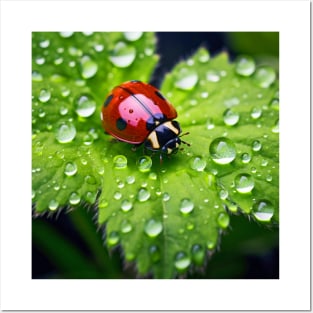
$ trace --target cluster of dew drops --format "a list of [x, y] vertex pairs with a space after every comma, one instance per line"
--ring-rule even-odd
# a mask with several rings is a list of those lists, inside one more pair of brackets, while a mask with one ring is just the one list
[[[125, 68], [131, 65], [137, 57], [150, 56], [154, 53], [152, 48], [145, 48], [144, 52], [139, 54], [131, 43], [141, 38], [144, 33], [136, 32], [124, 33], [124, 40], [118, 41], [109, 54], [109, 60], [116, 68]], [[239, 56], [235, 63], [235, 71], [237, 75], [245, 77], [251, 76], [255, 84], [261, 88], [268, 88], [276, 79], [275, 71], [269, 66], [256, 67], [254, 60], [248, 56]], [[77, 86], [84, 86], [87, 80], [97, 75], [99, 65], [88, 55], [84, 55], [80, 49], [73, 46], [68, 49], [68, 54], [74, 58], [66, 65], [73, 68], [78, 66], [81, 76], [76, 81]], [[219, 165], [226, 165], [234, 161], [237, 156], [236, 146], [227, 136], [215, 138], [210, 144], [209, 153], [213, 161]], [[174, 75], [175, 80], [174, 84], [176, 88], [187, 92], [193, 89], [199, 82], [199, 75], [193, 67], [195, 60], [189, 59], [186, 66], [179, 69]], [[77, 117], [85, 119], [93, 115], [96, 110], [96, 100], [89, 94], [82, 94], [72, 99]], [[200, 263], [204, 256], [204, 251], [201, 245], [196, 244], [192, 246], [190, 254], [182, 251], [177, 253], [174, 264], [179, 271], [188, 268], [192, 260], [196, 263]], [[250, 194], [254, 188], [255, 184], [253, 176], [256, 172], [256, 168], [252, 168], [250, 173], [240, 173], [234, 179], [233, 186], [239, 194]], [[72, 117], [61, 123], [55, 133], [55, 138], [59, 143], [64, 144], [73, 141], [76, 135], [76, 130]], [[258, 221], [269, 222], [274, 214], [274, 208], [271, 202], [267, 200], [255, 201], [251, 212]], [[233, 106], [239, 104], [240, 100], [236, 97], [225, 100], [226, 109], [223, 114], [223, 120], [226, 126], [236, 126], [240, 119], [240, 114], [232, 110]], [[145, 224], [144, 231], [149, 237], [154, 238], [161, 234], [164, 226], [160, 220], [150, 219]], [[227, 75], [226, 71], [209, 70], [205, 76], [206, 81], [217, 84]], [[189, 165], [192, 170], [200, 172], [205, 170], [207, 163], [206, 159], [196, 156], [191, 159]], [[188, 197], [181, 200], [179, 209], [181, 214], [188, 215], [194, 210], [194, 203]], [[50, 44], [49, 40], [43, 40], [39, 44], [43, 51], [35, 60], [37, 65], [43, 66], [46, 61], [47, 48]], [[142, 156], [137, 163], [140, 172], [149, 172], [153, 164], [151, 158], [147, 156]], [[48, 105], [54, 93], [48, 89], [41, 89], [37, 97], [40, 104]], [[127, 167], [127, 157], [123, 155], [118, 155], [113, 158], [114, 167], [119, 170]], [[137, 200], [141, 202], [149, 201], [151, 194], [147, 187], [142, 185], [137, 194]], [[85, 136], [84, 144], [88, 146], [98, 139], [98, 132], [92, 128]], [[74, 176], [77, 172], [77, 165], [73, 162], [68, 162], [65, 167], [64, 172], [65, 176]], [[229, 221], [228, 214], [221, 212], [217, 218], [217, 223], [223, 229], [228, 227]], [[116, 230], [107, 235], [107, 244], [114, 247], [119, 241], [119, 235]], [[59, 47], [54, 62], [55, 67], [64, 63], [62, 55], [65, 48]], [[121, 233], [129, 233], [133, 228], [132, 224], [126, 219], [121, 222]], [[160, 257], [160, 251], [156, 245], [152, 245], [149, 249], [152, 259], [157, 261]], [[210, 59], [209, 53], [203, 49], [198, 55], [198, 62], [207, 63]], [[121, 201], [121, 210], [128, 213], [133, 207], [133, 203], [126, 199]], [[80, 203], [82, 197], [74, 191], [70, 196], [69, 202], [72, 206]], [[251, 119], [258, 120], [262, 115], [262, 108], [256, 107], [251, 110]], [[262, 148], [262, 140], [254, 140], [251, 145], [251, 150], [258, 153]], [[243, 153], [239, 156], [242, 163], [247, 164], [252, 160], [252, 154]], [[268, 106], [275, 111], [279, 109], [278, 93]], [[41, 105], [35, 117], [33, 115], [33, 126], [38, 118], [44, 118], [45, 112]], [[44, 79], [39, 70], [32, 72], [32, 80], [39, 82]], [[171, 196], [166, 192], [162, 194], [160, 190], [155, 190], [156, 194], [165, 202], [169, 200]], [[209, 131], [215, 127], [214, 122], [209, 117], [205, 126]], [[102, 44], [94, 43], [94, 51], [100, 53], [105, 49]], [[49, 205], [49, 209], [53, 211], [57, 209], [59, 204], [56, 200], [52, 200]], [[71, 91], [65, 87], [60, 91], [63, 98], [69, 97]], [[229, 193], [225, 190], [221, 190], [219, 195], [222, 200], [227, 199]], [[67, 107], [60, 107], [59, 114], [63, 117], [67, 115], [68, 111]], [[86, 196], [92, 203], [95, 199], [97, 194], [90, 192]], [[126, 184], [132, 184], [136, 180], [133, 175], [126, 178]], [[59, 35], [64, 38], [69, 38], [74, 34], [70, 32], [64, 32]], [[114, 195], [114, 199], [119, 201], [123, 196], [118, 190]], [[279, 133], [278, 120], [272, 128], [273, 133]], [[63, 79], [56, 74], [50, 77], [51, 82]], [[156, 180], [158, 175], [152, 171], [149, 175], [149, 179]], [[210, 249], [214, 249], [216, 242], [211, 241], [206, 245]], [[205, 99], [209, 97], [209, 92], [201, 92], [201, 98]], [[272, 182], [270, 169], [265, 181]], [[197, 100], [191, 99], [189, 105], [193, 106], [197, 104]], [[96, 182], [92, 176], [87, 177], [89, 183]], [[264, 159], [261, 166], [268, 167], [268, 161]], [[37, 142], [36, 149], [40, 151], [41, 144]], [[118, 187], [122, 188], [124, 183], [118, 181]], [[47, 124], [47, 130], [52, 130], [52, 125]], [[85, 36], [91, 36], [93, 33], [84, 33]], [[99, 174], [104, 172], [104, 168], [100, 168]], [[107, 205], [99, 203], [99, 207]], [[194, 225], [187, 226], [192, 229]], [[33, 190], [32, 197], [36, 194]], [[262, 97], [261, 93], [257, 96]]]

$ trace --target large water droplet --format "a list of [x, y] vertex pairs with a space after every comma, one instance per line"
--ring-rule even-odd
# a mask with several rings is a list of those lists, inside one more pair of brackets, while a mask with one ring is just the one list
[[41, 89], [40, 94], [39, 92], [39, 96], [38, 98], [40, 102], [45, 103], [49, 101], [51, 97], [51, 95], [50, 91], [45, 89]]
[[119, 235], [117, 231], [113, 231], [109, 233], [107, 237], [107, 244], [110, 246], [116, 246], [114, 245], [118, 244], [119, 240], [120, 240]]
[[132, 202], [126, 199], [124, 200], [123, 200], [121, 204], [121, 208], [123, 212], [127, 212], [131, 210], [133, 206]]
[[242, 163], [246, 163], [245, 164], [250, 162], [251, 161], [251, 157], [249, 153], [244, 153], [241, 155], [241, 159]]
[[205, 49], [201, 49], [198, 53], [198, 59], [201, 63], [205, 63], [209, 61], [210, 57], [210, 56], [209, 52]]
[[198, 244], [194, 244], [191, 249], [191, 253], [192, 259], [193, 262], [198, 265], [202, 265], [204, 260], [205, 255], [205, 251], [203, 247], [202, 246]]
[[252, 57], [243, 55], [238, 57], [235, 64], [235, 69], [236, 73], [242, 76], [249, 76], [253, 74], [255, 70], [255, 63]]
[[194, 208], [194, 204], [190, 199], [186, 198], [184, 199], [182, 199], [180, 203], [180, 207], [179, 208], [181, 213], [186, 214], [188, 214], [192, 212]]
[[239, 121], [240, 117], [239, 113], [234, 111], [231, 109], [226, 109], [223, 114], [223, 119], [225, 124], [229, 126], [233, 126], [236, 125]]
[[219, 213], [219, 214], [217, 218], [217, 222], [220, 227], [224, 229], [226, 229], [228, 227], [230, 220], [229, 216], [226, 212], [223, 212]]
[[71, 205], [75, 205], [79, 204], [79, 203], [81, 199], [79, 194], [75, 192], [71, 193], [71, 194], [69, 198], [69, 201]]
[[85, 195], [85, 200], [90, 203], [93, 204], [96, 200], [97, 194], [96, 192], [88, 191]]
[[181, 68], [176, 75], [176, 77], [175, 86], [180, 89], [185, 90], [190, 90], [194, 88], [198, 81], [198, 74], [194, 70], [186, 68]]
[[135, 59], [136, 55], [136, 48], [123, 42], [118, 42], [115, 46], [113, 50], [110, 52], [109, 59], [115, 67], [123, 68], [127, 67], [131, 65]]
[[200, 157], [193, 157], [195, 158], [191, 159], [190, 164], [191, 168], [196, 171], [200, 172], [204, 170], [207, 164], [206, 160], [204, 158]]
[[260, 200], [253, 206], [252, 211], [252, 212], [254, 216], [258, 221], [265, 222], [269, 222], [274, 214], [274, 208], [271, 202], [267, 200]]
[[252, 191], [254, 187], [254, 181], [253, 177], [249, 174], [240, 174], [236, 176], [234, 181], [236, 190], [240, 193], [248, 193]]
[[127, 166], [127, 160], [126, 156], [122, 155], [116, 155], [113, 159], [113, 163], [115, 168], [118, 169], [125, 169]]
[[85, 117], [85, 118], [90, 116], [95, 112], [96, 108], [96, 102], [92, 96], [87, 94], [83, 94], [76, 98], [74, 103], [75, 105], [75, 110], [77, 114], [81, 117]]
[[162, 231], [163, 230], [163, 226], [161, 221], [153, 220], [155, 219], [149, 219], [145, 225], [144, 230], [147, 235], [151, 238], [157, 237]]
[[128, 233], [133, 229], [131, 223], [127, 220], [123, 220], [121, 223], [120, 229], [123, 234]]
[[143, 33], [144, 32], [124, 32], [124, 37], [129, 41], [136, 41], [142, 37]]
[[59, 143], [66, 143], [70, 142], [75, 138], [76, 134], [76, 130], [75, 126], [71, 123], [70, 122], [66, 122], [66, 123], [61, 124], [57, 130], [56, 134], [56, 138]]
[[274, 82], [276, 78], [276, 74], [273, 68], [272, 68], [268, 66], [261, 66], [263, 67], [259, 67], [255, 72], [253, 76], [253, 79], [256, 85], [262, 88], [267, 88]]
[[262, 146], [261, 142], [257, 140], [256, 140], [252, 142], [252, 150], [256, 152], [261, 150]]
[[97, 72], [98, 68], [98, 66], [96, 62], [92, 60], [89, 56], [83, 56], [81, 60], [81, 74], [84, 79], [89, 79], [95, 76]]
[[150, 192], [145, 188], [141, 188], [138, 192], [138, 193], [137, 197], [140, 202], [144, 202], [148, 200], [150, 197]]
[[231, 162], [235, 159], [236, 155], [236, 150], [235, 146], [233, 142], [227, 138], [223, 137], [219, 137], [212, 141], [210, 145], [209, 150], [211, 156], [214, 162], [218, 164], [227, 164]]
[[55, 211], [58, 207], [59, 205], [58, 201], [53, 199], [53, 200], [50, 201], [48, 206], [51, 211]]
[[180, 252], [176, 254], [174, 264], [177, 270], [182, 271], [187, 269], [191, 263], [191, 261], [188, 255], [184, 252]]
[[253, 108], [252, 108], [251, 112], [251, 116], [253, 119], [257, 119], [261, 117], [262, 113], [262, 109], [260, 108], [255, 107]]
[[206, 79], [210, 82], [218, 82], [220, 79], [220, 75], [218, 71], [214, 70], [209, 70], [206, 74]]
[[142, 156], [138, 159], [137, 164], [139, 171], [143, 172], [147, 172], [151, 169], [152, 163], [152, 159], [148, 156]]
[[74, 163], [70, 162], [66, 164], [64, 172], [66, 176], [74, 176], [77, 172], [77, 167], [76, 163]]

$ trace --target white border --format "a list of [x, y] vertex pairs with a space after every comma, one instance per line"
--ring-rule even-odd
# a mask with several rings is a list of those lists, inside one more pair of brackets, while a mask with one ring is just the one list
[[[310, 308], [310, 153], [310, 1], [136, 1], [26, 1], [1, 1], [1, 197], [1, 301], [3, 310], [68, 310], [220, 310], [302, 310]], [[280, 31], [281, 160], [280, 167], [281, 178], [280, 193], [281, 204], [280, 253], [280, 280], [56, 280], [31, 280], [31, 241], [30, 194], [31, 186], [30, 169], [31, 165], [30, 90], [31, 31], [49, 31], [55, 30], [134, 31]]]

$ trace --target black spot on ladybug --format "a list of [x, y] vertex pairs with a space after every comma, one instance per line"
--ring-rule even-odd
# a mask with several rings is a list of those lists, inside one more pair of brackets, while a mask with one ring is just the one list
[[160, 98], [163, 100], [167, 100], [166, 99], [159, 91], [155, 91], [155, 94]]
[[105, 101], [103, 106], [106, 107], [111, 101], [113, 97], [113, 95], [110, 95], [110, 97], [109, 95]]
[[132, 114], [134, 112], [133, 109], [129, 109], [129, 113]]
[[118, 118], [120, 119], [117, 119], [116, 123], [116, 127], [120, 130], [124, 130], [126, 128], [127, 124], [127, 122], [122, 118]]
[[147, 121], [146, 122], [146, 126], [147, 130], [151, 131], [155, 128], [160, 124], [166, 121], [167, 120], [165, 115], [161, 114], [162, 113], [158, 113], [153, 116], [149, 117]]

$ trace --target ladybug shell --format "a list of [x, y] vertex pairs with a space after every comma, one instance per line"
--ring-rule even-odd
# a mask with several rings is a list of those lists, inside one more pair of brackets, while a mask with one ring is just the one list
[[101, 115], [103, 127], [107, 133], [122, 141], [133, 144], [139, 144], [143, 143], [149, 134], [159, 125], [167, 121], [172, 120], [177, 117], [177, 113], [175, 109], [163, 96], [158, 89], [149, 84], [138, 81], [130, 81], [122, 84], [114, 88], [105, 101], [103, 106]]

